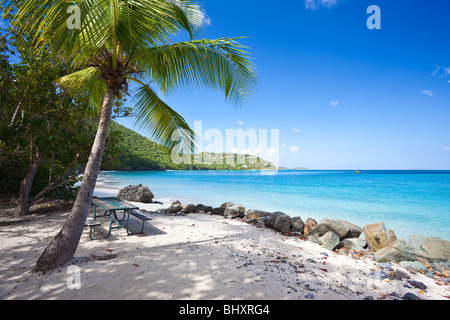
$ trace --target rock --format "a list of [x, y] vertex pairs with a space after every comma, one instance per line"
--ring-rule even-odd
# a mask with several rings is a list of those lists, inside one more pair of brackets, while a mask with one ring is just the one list
[[272, 213], [264, 211], [253, 209], [249, 209], [246, 213], [246, 214], [245, 218], [251, 220], [256, 219], [260, 219], [271, 214]]
[[411, 268], [418, 271], [427, 271], [427, 267], [425, 265], [418, 261], [401, 261], [400, 260], [399, 265], [405, 268]]
[[395, 233], [391, 230], [386, 230], [385, 226], [383, 222], [380, 222], [364, 226], [363, 229], [367, 243], [371, 251], [375, 252], [393, 243], [396, 239]]
[[427, 289], [427, 286], [423, 283], [418, 281], [408, 280], [406, 281], [412, 286], [419, 289], [423, 290]]
[[153, 193], [150, 191], [148, 187], [144, 186], [141, 184], [137, 185], [131, 185], [127, 186], [120, 190], [117, 197], [122, 200], [127, 201], [139, 202], [146, 203], [152, 203], [152, 200], [154, 197]]
[[395, 280], [397, 280], [410, 279], [410, 276], [405, 272], [401, 270], [397, 269], [394, 273], [393, 277], [394, 277]]
[[171, 206], [180, 206], [181, 204], [181, 202], [177, 200], [171, 204], [173, 205]]
[[216, 208], [213, 208], [211, 211], [212, 214], [215, 215], [219, 215], [223, 216], [224, 214], [225, 209], [220, 207]]
[[[245, 207], [241, 206], [243, 205], [233, 203], [229, 203], [225, 206], [223, 216], [226, 218], [231, 219], [239, 217], [243, 218], [244, 216], [245, 218]], [[224, 205], [225, 205], [224, 203], [221, 207]]]
[[340, 243], [340, 238], [336, 233], [332, 231], [329, 231], [319, 238], [325, 248], [331, 251], [335, 249]]
[[425, 258], [430, 261], [435, 262], [445, 261], [450, 260], [450, 241], [444, 240], [440, 238], [434, 237], [425, 237], [418, 235], [410, 235], [410, 245], [412, 246], [419, 256]]
[[342, 242], [343, 246], [353, 250], [359, 250], [359, 251], [363, 250], [366, 245], [366, 240], [364, 239], [350, 238], [348, 239], [344, 239]]
[[421, 300], [420, 298], [412, 293], [409, 292], [405, 294], [402, 298], [404, 300]]
[[392, 269], [392, 264], [388, 262], [386, 263], [379, 263], [377, 264], [380, 268], [389, 270], [390, 272]]
[[264, 221], [266, 226], [267, 227], [283, 233], [286, 233], [290, 230], [291, 226], [291, 220], [290, 216], [282, 212], [275, 212], [271, 214], [267, 216], [266, 216]]
[[166, 212], [169, 213], [176, 213], [182, 210], [183, 209], [181, 205], [172, 205], [171, 207], [167, 208]]
[[195, 207], [194, 211], [195, 213], [199, 213], [200, 211], [204, 210], [205, 206], [206, 205], [201, 204], [197, 204]]
[[388, 246], [376, 251], [374, 255], [377, 262], [389, 262], [393, 260], [398, 261], [415, 261], [418, 257], [416, 253], [413, 248], [406, 243], [403, 239], [399, 239], [401, 240], [396, 240]]
[[189, 204], [181, 211], [184, 213], [191, 213], [195, 211], [195, 207], [197, 207], [193, 204]]
[[298, 232], [303, 234], [305, 223], [301, 218], [297, 216], [298, 217], [292, 217], [291, 220], [292, 228], [291, 226], [291, 231], [294, 232]]
[[318, 226], [318, 225], [317, 221], [311, 218], [308, 218], [305, 223], [303, 234], [305, 237], [308, 236], [310, 231]]
[[233, 202], [225, 202], [227, 203], [223, 203], [220, 207], [224, 209], [230, 204], [233, 204]]
[[329, 231], [333, 231], [334, 233], [338, 235], [341, 240], [348, 238], [358, 238], [363, 230], [359, 227], [347, 221], [341, 220], [337, 220], [323, 219], [319, 225], [308, 233], [308, 236], [313, 237], [320, 237]]

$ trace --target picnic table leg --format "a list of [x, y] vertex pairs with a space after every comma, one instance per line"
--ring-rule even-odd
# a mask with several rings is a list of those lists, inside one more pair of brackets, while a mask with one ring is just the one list
[[108, 236], [107, 234], [106, 238], [109, 238], [111, 234], [112, 229], [113, 219], [112, 213], [110, 213], [110, 218], [109, 229]]
[[130, 214], [128, 210], [126, 211], [128, 214], [126, 228], [127, 234], [130, 235], [132, 234], [129, 232], [129, 228]]
[[94, 205], [94, 220], [96, 220], [96, 211], [97, 207], [98, 206]]

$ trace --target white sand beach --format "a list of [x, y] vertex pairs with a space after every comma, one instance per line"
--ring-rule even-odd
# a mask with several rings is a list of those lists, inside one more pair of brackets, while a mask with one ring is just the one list
[[[372, 259], [341, 255], [326, 249], [320, 245], [293, 237], [285, 236], [271, 229], [257, 227], [242, 220], [204, 214], [189, 214], [182, 216], [151, 214], [152, 220], [146, 223], [144, 234], [128, 236], [124, 229], [114, 230], [110, 238], [91, 241], [89, 237], [89, 228], [85, 228], [73, 263], [45, 274], [32, 272], [37, 259], [51, 240], [59, 231], [68, 211], [34, 215], [25, 220], [14, 222], [12, 218], [0, 225], [0, 300], [38, 299], [73, 300], [107, 299], [200, 300], [322, 300], [402, 299], [407, 294], [428, 300], [447, 300], [450, 296], [450, 289], [447, 277], [429, 277], [419, 272], [412, 273], [393, 262], [389, 269], [383, 269]], [[100, 197], [117, 195], [118, 190], [99, 186], [94, 194]], [[161, 205], [133, 203], [142, 209], [153, 211], [159, 208], [167, 208], [170, 204]], [[72, 288], [70, 284], [74, 274], [80, 274], [80, 288]], [[131, 231], [140, 229], [140, 221], [131, 219]], [[402, 274], [410, 279], [392, 279], [393, 274]], [[107, 234], [105, 223], [97, 232]]]

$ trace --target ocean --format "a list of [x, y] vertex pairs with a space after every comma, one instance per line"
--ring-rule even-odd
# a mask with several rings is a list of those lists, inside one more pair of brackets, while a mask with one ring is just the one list
[[450, 171], [364, 171], [358, 174], [351, 171], [300, 171], [281, 171], [275, 174], [253, 171], [176, 171], [154, 172], [102, 172], [105, 185], [122, 186], [133, 184], [142, 184], [148, 186], [155, 196], [155, 200], [179, 200], [185, 204], [191, 203], [218, 206], [225, 202], [241, 203], [247, 209], [257, 209], [271, 212], [281, 211], [293, 217], [300, 216], [305, 222], [308, 217], [313, 218], [319, 222], [324, 218], [345, 220], [362, 227], [367, 224], [383, 221], [388, 229], [394, 230], [398, 238], [408, 239], [411, 234], [439, 237], [450, 241]]

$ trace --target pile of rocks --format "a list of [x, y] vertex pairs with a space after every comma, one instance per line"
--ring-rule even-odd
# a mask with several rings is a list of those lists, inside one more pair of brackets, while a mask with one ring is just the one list
[[439, 238], [427, 237], [416, 235], [411, 236], [409, 242], [397, 238], [394, 231], [387, 230], [383, 222], [365, 225], [363, 228], [344, 220], [323, 219], [320, 223], [309, 217], [305, 222], [299, 217], [292, 217], [282, 212], [270, 212], [253, 209], [246, 210], [243, 205], [230, 202], [223, 203], [220, 207], [213, 207], [200, 204], [192, 204], [184, 205], [177, 201], [166, 209], [160, 209], [156, 213], [175, 215], [183, 215], [191, 213], [219, 215], [229, 219], [241, 219], [247, 222], [272, 229], [287, 235], [297, 237], [320, 244], [329, 250], [347, 254], [351, 251], [356, 252], [355, 256], [364, 256], [373, 258], [378, 262], [402, 261], [409, 262], [417, 268], [426, 267], [427, 263], [436, 263], [443, 262], [448, 264], [450, 260], [450, 242]]
[[[370, 257], [380, 263], [387, 263], [393, 261], [402, 263], [406, 267], [422, 270], [436, 269], [449, 271], [450, 253], [450, 242], [439, 238], [416, 235], [411, 236], [408, 243], [402, 239], [398, 239], [393, 230], [387, 230], [383, 222], [366, 225], [362, 228], [347, 221], [324, 219], [319, 223], [310, 217], [305, 222], [299, 217], [292, 217], [282, 212], [270, 212], [253, 209], [246, 210], [243, 205], [230, 202], [223, 203], [220, 207], [213, 207], [201, 204], [192, 204], [184, 205], [179, 201], [175, 201], [169, 208], [157, 210], [155, 213], [178, 216], [192, 213], [218, 215], [228, 219], [240, 219], [261, 227], [266, 227], [290, 236], [296, 236], [306, 240], [321, 244], [326, 249], [358, 258], [363, 257]], [[154, 195], [148, 188], [142, 185], [124, 187], [118, 194], [119, 199], [138, 202], [151, 203]]]

